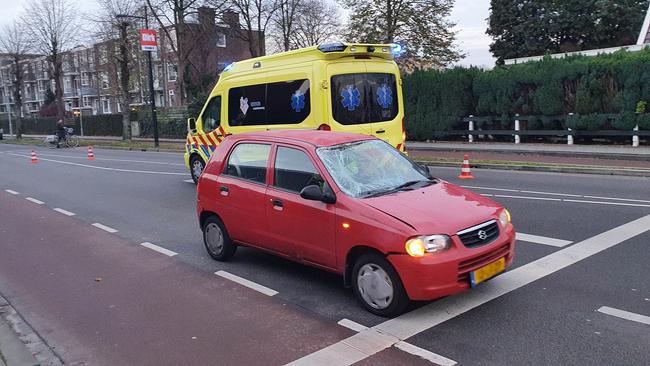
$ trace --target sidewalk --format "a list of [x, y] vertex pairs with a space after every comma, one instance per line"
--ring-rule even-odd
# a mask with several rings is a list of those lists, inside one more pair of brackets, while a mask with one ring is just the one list
[[11, 316], [14, 311], [6, 300], [0, 295], [0, 366], [26, 366], [39, 365], [39, 363], [32, 355], [18, 335], [4, 317]]

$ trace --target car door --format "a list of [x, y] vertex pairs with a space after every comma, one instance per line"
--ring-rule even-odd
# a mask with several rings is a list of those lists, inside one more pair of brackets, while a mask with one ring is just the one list
[[291, 255], [296, 257], [300, 260], [330, 268], [336, 268], [335, 238], [334, 234], [335, 216], [335, 209], [333, 204], [303, 199], [300, 195], [300, 191], [308, 185], [315, 184], [323, 187], [327, 184], [306, 151], [294, 146], [282, 145], [277, 145], [274, 156], [272, 183], [267, 190], [267, 216], [271, 240], [278, 246], [285, 247], [289, 250]]
[[218, 192], [214, 195], [220, 208], [219, 212], [232, 239], [256, 246], [268, 248], [269, 244], [268, 228], [265, 210], [266, 206], [267, 173], [271, 144], [247, 142], [241, 142], [234, 147], [228, 157], [223, 172], [219, 177], [217, 187]]

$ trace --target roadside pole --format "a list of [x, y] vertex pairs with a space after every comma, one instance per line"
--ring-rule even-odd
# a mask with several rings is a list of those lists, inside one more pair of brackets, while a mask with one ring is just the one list
[[[639, 145], [639, 136], [636, 134], [634, 134], [632, 138], [632, 146], [634, 147], [638, 147]], [[639, 131], [639, 127], [638, 124], [634, 127], [633, 131], [637, 132]]]
[[[7, 108], [9, 127], [9, 135], [10, 137], [13, 136], [13, 131], [11, 113], [11, 106], [9, 102], [6, 102]], [[6, 96], [5, 98], [7, 98]]]
[[520, 137], [518, 133], [518, 132], [520, 129], [520, 127], [519, 114], [516, 114], [515, 124], [514, 128], [516, 132], [515, 133], [514, 140], [515, 144], [519, 144], [520, 142]]
[[80, 127], [80, 136], [82, 137], [84, 136], [83, 123], [83, 86], [81, 86], [79, 90], [79, 109], [80, 115], [79, 113]]
[[469, 115], [470, 121], [469, 119], [469, 124], [468, 129], [470, 132], [470, 134], [468, 136], [468, 142], [472, 143], [474, 141], [474, 137], [472, 133], [473, 130], [474, 132], [474, 123], [472, 118], [474, 117], [473, 115]]

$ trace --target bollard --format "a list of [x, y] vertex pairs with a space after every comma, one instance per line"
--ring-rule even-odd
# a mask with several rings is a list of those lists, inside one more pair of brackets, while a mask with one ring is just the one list
[[[632, 138], [632, 146], [634, 147], [638, 147], [639, 145], [639, 136], [636, 134], [634, 134]], [[639, 127], [638, 124], [634, 127], [633, 131], [639, 131]]]
[[571, 128], [568, 128], [569, 134], [567, 136], [567, 144], [569, 145], [573, 145], [574, 142], [573, 137], [571, 133]]
[[0, 140], [3, 140], [3, 134], [4, 132], [2, 128], [0, 128]]
[[470, 119], [474, 117], [472, 116], [474, 115], [470, 115], [469, 118], [470, 118], [468, 129], [470, 132], [470, 134], [468, 136], [468, 142], [471, 143], [474, 141], [474, 137], [472, 133], [471, 135], [471, 131], [474, 131], [474, 124], [473, 120]]
[[[518, 118], [520, 114], [516, 114], [517, 119], [515, 121], [515, 131], [519, 131], [520, 129], [520, 122]], [[520, 142], [520, 137], [518, 133], [516, 132], [514, 136], [514, 140], [515, 144], [519, 144]]]

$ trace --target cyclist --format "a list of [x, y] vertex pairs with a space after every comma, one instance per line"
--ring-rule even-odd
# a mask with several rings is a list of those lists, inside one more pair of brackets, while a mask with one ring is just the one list
[[62, 119], [59, 119], [56, 124], [57, 145], [57, 148], [60, 148], [60, 143], [65, 140], [66, 136], [66, 130]]

